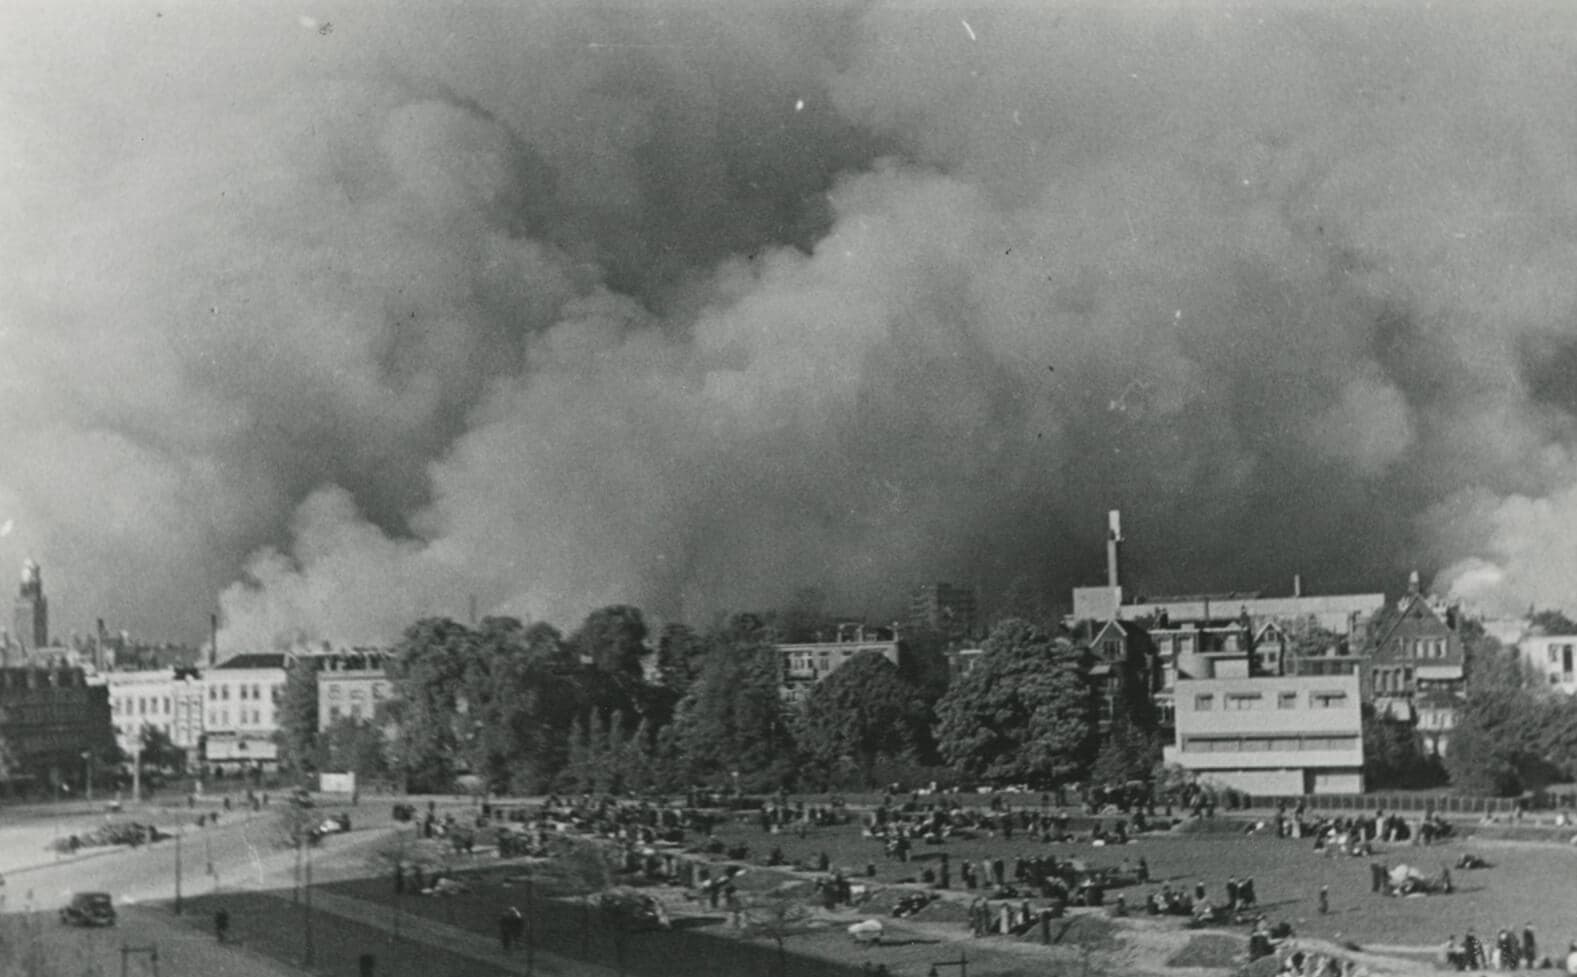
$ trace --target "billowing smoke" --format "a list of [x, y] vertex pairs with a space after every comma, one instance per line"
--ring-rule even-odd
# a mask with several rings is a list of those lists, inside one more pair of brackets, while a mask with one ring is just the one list
[[698, 623], [725, 609], [771, 606], [814, 584], [841, 610], [883, 615], [919, 580], [976, 583], [986, 601], [1024, 586], [1049, 595], [1100, 577], [1102, 512], [1124, 509], [1128, 590], [1282, 587], [1296, 571], [1315, 588], [1396, 588], [1415, 564], [1485, 604], [1577, 607], [1576, 321], [1577, 193], [1567, 45], [1577, 14], [1550, 6], [1515, 18], [1470, 10], [1186, 8], [658, 5], [641, 8], [431, 4], [325, 10], [15, 6], [8, 35], [30, 37], [0, 68], [11, 166], [0, 205], [5, 317], [0, 326], [2, 560], [35, 555], [67, 621], [101, 616], [145, 633], [193, 636], [221, 592], [230, 650], [304, 637], [381, 641], [422, 613], [509, 612], [570, 624], [595, 605], [619, 600]]

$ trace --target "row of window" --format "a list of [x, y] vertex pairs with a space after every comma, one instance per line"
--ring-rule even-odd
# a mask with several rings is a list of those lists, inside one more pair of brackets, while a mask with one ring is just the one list
[[[1234, 692], [1223, 694], [1222, 707], [1224, 711], [1241, 711], [1268, 708], [1268, 697], [1262, 692]], [[1315, 691], [1308, 694], [1310, 708], [1315, 709], [1343, 708], [1347, 705], [1347, 693], [1343, 691]], [[1296, 691], [1279, 691], [1276, 695], [1276, 708], [1281, 709], [1297, 709], [1301, 693]], [[1216, 697], [1214, 693], [1203, 693], [1195, 695], [1195, 711], [1210, 711], [1214, 709]]]
[[[360, 704], [354, 703], [349, 706], [348, 715], [350, 719], [359, 719], [364, 718], [363, 708]], [[344, 714], [339, 706], [331, 706], [329, 710], [329, 719], [331, 723], [341, 718]], [[365, 718], [372, 718], [370, 709], [365, 715]]]
[[1443, 637], [1413, 639], [1403, 645], [1404, 654], [1416, 659], [1443, 659], [1447, 657], [1447, 639]]
[[[237, 687], [237, 698], [243, 700], [262, 701], [262, 685], [258, 683], [249, 684], [242, 684]], [[227, 684], [214, 684], [209, 686], [209, 701], [229, 701], [231, 685]], [[280, 700], [282, 693], [282, 685], [277, 683], [270, 686], [271, 699], [276, 702]]]
[[[259, 726], [263, 725], [261, 711], [256, 709], [239, 709], [237, 713], [237, 725], [248, 725]], [[208, 726], [221, 728], [229, 725], [230, 713], [228, 709], [208, 712]]]
[[[326, 698], [333, 700], [348, 698], [352, 700], [363, 700], [367, 698], [366, 686], [358, 685], [353, 685], [348, 688], [340, 684], [327, 684], [325, 692]], [[387, 694], [387, 689], [383, 683], [372, 683], [371, 688], [371, 699], [376, 700], [383, 700]]]
[[1352, 750], [1359, 748], [1359, 738], [1355, 735], [1279, 735], [1275, 736], [1205, 737], [1186, 737], [1182, 745], [1183, 752], [1196, 753], [1229, 752], [1321, 751]]

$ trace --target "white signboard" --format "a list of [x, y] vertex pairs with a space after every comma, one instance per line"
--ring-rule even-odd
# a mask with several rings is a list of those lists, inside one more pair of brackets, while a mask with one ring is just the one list
[[338, 773], [322, 772], [320, 776], [320, 789], [321, 793], [344, 794], [353, 794], [356, 790], [356, 776], [354, 772]]

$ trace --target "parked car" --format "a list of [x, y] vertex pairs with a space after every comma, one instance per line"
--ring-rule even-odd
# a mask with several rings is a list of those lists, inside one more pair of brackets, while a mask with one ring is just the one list
[[113, 926], [116, 921], [116, 915], [111, 896], [104, 892], [86, 892], [75, 894], [70, 902], [59, 911], [62, 924], [84, 926]]

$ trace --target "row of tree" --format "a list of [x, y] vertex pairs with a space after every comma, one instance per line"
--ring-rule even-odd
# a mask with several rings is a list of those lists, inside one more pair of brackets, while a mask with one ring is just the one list
[[[859, 655], [818, 683], [799, 701], [786, 701], [780, 640], [814, 633], [804, 615], [737, 616], [703, 632], [674, 624], [652, 636], [639, 609], [621, 605], [596, 610], [569, 636], [546, 624], [491, 617], [472, 628], [443, 618], [418, 621], [394, 648], [388, 670], [396, 690], [372, 722], [343, 720], [319, 732], [315, 676], [305, 668], [291, 668], [281, 709], [283, 755], [296, 769], [354, 770], [368, 777], [398, 779], [411, 789], [447, 789], [464, 775], [495, 792], [670, 789], [701, 783], [753, 791], [792, 787], [817, 789], [931, 781], [1052, 785], [1089, 781], [1111, 784], [1151, 778], [1161, 758], [1156, 718], [1142, 664], [1098, 659], [1087, 643], [1016, 618], [996, 624], [971, 670], [951, 681], [939, 639], [921, 634], [903, 642], [897, 664], [874, 652]], [[1365, 713], [1365, 768], [1370, 788], [1419, 787], [1450, 783], [1466, 794], [1508, 794], [1540, 786], [1577, 768], [1577, 701], [1547, 694], [1517, 660], [1469, 622], [1464, 630], [1471, 684], [1443, 759], [1426, 751], [1412, 722]]]
[[493, 792], [532, 792], [552, 789], [631, 790], [713, 784], [750, 791], [794, 787], [817, 789], [933, 780], [1006, 781], [1051, 785], [1079, 780], [1093, 771], [1114, 782], [1146, 776], [1159, 754], [1146, 695], [1131, 698], [1100, 722], [1096, 693], [1090, 648], [1020, 620], [1005, 620], [992, 631], [974, 669], [951, 684], [939, 639], [922, 635], [903, 643], [897, 663], [873, 651], [858, 655], [811, 688], [800, 702], [785, 699], [780, 621], [741, 614], [705, 632], [669, 625], [652, 641], [640, 610], [624, 605], [596, 610], [568, 637], [547, 624], [489, 617], [473, 628], [443, 618], [417, 621], [394, 648], [387, 668], [395, 689], [372, 722], [341, 721], [319, 732], [315, 676], [307, 668], [291, 668], [280, 710], [283, 756], [296, 769], [353, 769], [366, 776], [398, 778], [412, 789], [445, 789], [467, 774]]

